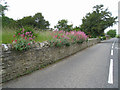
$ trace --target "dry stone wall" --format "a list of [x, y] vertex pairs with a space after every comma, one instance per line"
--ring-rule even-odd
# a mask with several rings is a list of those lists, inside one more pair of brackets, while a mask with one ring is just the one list
[[58, 60], [62, 59], [75, 53], [81, 50], [97, 43], [101, 41], [100, 40], [95, 38], [96, 39], [90, 39], [86, 42], [84, 42], [81, 44], [73, 44], [69, 46], [57, 47], [42, 47], [42, 49], [40, 44], [36, 44], [36, 46], [35, 47], [30, 49], [26, 51], [17, 51], [10, 49], [10, 45], [7, 45], [8, 47], [7, 51], [3, 46], [2, 50], [3, 50], [1, 54], [0, 61], [1, 59], [1, 64], [0, 64], [2, 68], [1, 72], [2, 72], [0, 76], [2, 76], [2, 82], [3, 82], [13, 79], [22, 75], [30, 73], [47, 65], [57, 61]]

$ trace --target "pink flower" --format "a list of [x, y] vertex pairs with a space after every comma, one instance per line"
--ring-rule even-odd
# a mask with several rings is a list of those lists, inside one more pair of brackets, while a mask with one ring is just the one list
[[27, 40], [26, 36], [25, 39]]
[[34, 35], [33, 40], [35, 37]]
[[23, 31], [24, 33], [24, 29], [23, 27]]
[[57, 37], [57, 35], [54, 36]]
[[15, 35], [12, 36], [15, 37]]
[[70, 33], [66, 32], [66, 36], [67, 35]]
[[14, 41], [17, 42], [17, 40]]
[[63, 37], [64, 37], [64, 35], [60, 36]]
[[30, 43], [27, 44], [30, 45]]
[[33, 40], [33, 38], [29, 38], [29, 40]]
[[27, 35], [29, 33], [26, 32], [25, 34]]
[[72, 36], [74, 34], [76, 33], [73, 31], [71, 31]]
[[60, 31], [59, 32], [59, 33], [63, 33], [63, 30], [62, 30]]
[[20, 33], [17, 34], [20, 35]]

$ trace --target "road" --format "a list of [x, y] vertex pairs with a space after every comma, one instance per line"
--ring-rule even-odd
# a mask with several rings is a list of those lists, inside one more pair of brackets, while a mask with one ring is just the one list
[[28, 75], [23, 76], [14, 80], [12, 80], [8, 82], [3, 84], [3, 88], [118, 88], [118, 49], [119, 51], [118, 43], [118, 39], [116, 38], [111, 38], [113, 39], [102, 41], [102, 42], [90, 47], [83, 50], [69, 57], [64, 59], [61, 61], [49, 66], [48, 67], [41, 70], [35, 71], [35, 72]]

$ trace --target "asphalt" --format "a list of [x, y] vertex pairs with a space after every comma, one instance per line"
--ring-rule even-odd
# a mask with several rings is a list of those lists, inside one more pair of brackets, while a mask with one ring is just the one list
[[[120, 39], [119, 37], [118, 46], [118, 76], [120, 76]], [[120, 77], [118, 77], [118, 82], [119, 80], [118, 84], [119, 90], [120, 88]]]
[[[36, 71], [28, 75], [23, 76], [14, 80], [12, 80], [3, 84], [3, 88], [118, 88], [118, 51], [119, 49], [118, 44], [118, 40], [117, 38], [113, 38], [113, 39], [102, 41], [102, 42], [90, 47], [83, 50], [67, 58], [66, 58], [59, 62], [49, 66], [48, 67], [41, 70]], [[109, 84], [108, 81], [109, 69], [110, 63], [110, 59], [113, 59], [113, 84]], [[115, 42], [114, 48], [113, 50], [115, 55], [111, 56], [111, 51], [112, 43]]]

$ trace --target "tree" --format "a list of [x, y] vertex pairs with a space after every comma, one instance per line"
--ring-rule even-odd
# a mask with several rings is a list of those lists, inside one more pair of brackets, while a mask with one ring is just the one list
[[78, 31], [80, 31], [81, 28], [79, 26], [75, 26], [73, 29], [73, 30]]
[[116, 36], [116, 30], [114, 29], [113, 31], [112, 29], [108, 31], [107, 34], [108, 35], [113, 38], [114, 37]]
[[5, 28], [3, 27], [16, 28], [17, 26], [17, 25], [16, 21], [11, 18], [8, 17], [3, 15], [2, 18], [2, 27]]
[[34, 23], [34, 19], [30, 16], [26, 16], [28, 17], [23, 17], [23, 18], [18, 20], [17, 22], [20, 27], [27, 26], [32, 26], [33, 28], [35, 21]]
[[117, 17], [112, 17], [112, 15], [110, 11], [107, 10], [109, 9], [105, 9], [104, 11], [103, 7], [105, 6], [101, 5], [97, 5], [93, 7], [93, 9], [92, 13], [88, 13], [85, 17], [83, 17], [82, 21], [81, 30], [85, 32], [87, 34], [92, 36], [93, 37], [100, 36], [103, 32], [104, 34], [104, 30], [109, 27], [114, 25], [116, 23], [115, 19], [116, 21]]
[[53, 27], [56, 28], [59, 30], [70, 31], [71, 31], [73, 26], [72, 24], [70, 25], [68, 25], [68, 21], [64, 19], [60, 20], [59, 20], [57, 25]]
[[13, 19], [6, 16], [5, 15], [5, 11], [9, 9], [8, 8], [7, 2], [4, 1], [4, 0], [0, 0], [2, 1], [0, 2], [4, 4], [0, 4], [0, 17], [2, 21], [2, 25], [3, 29], [4, 27], [15, 28], [16, 28], [16, 24], [17, 25], [15, 20], [13, 20]]
[[[6, 14], [4, 12], [9, 9], [8, 8], [7, 2], [3, 1], [4, 5], [0, 4], [0, 16], [4, 16]], [[2, 3], [2, 0], [1, 1]]]
[[34, 15], [33, 18], [35, 22], [35, 26], [36, 26], [41, 29], [45, 29], [49, 28], [49, 24], [50, 25], [48, 21], [46, 21], [42, 15], [42, 13], [38, 13]]
[[50, 25], [48, 21], [45, 20], [41, 13], [37, 13], [32, 17], [33, 16], [28, 16], [21, 19], [16, 22], [20, 25], [19, 26], [23, 27], [21, 26], [29, 26], [36, 27], [40, 29], [48, 29]]

